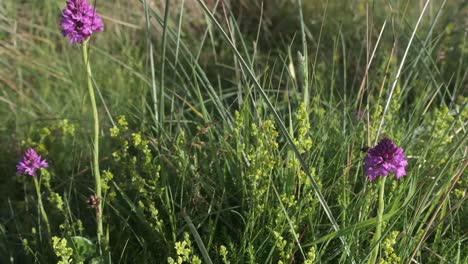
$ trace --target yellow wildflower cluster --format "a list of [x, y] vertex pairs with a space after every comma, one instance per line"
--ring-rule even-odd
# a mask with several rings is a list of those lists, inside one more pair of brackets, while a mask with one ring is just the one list
[[192, 249], [192, 243], [191, 241], [188, 233], [184, 233], [184, 240], [175, 243], [176, 256], [174, 260], [171, 256], [166, 260], [170, 264], [180, 264], [187, 263], [196, 264], [200, 264], [202, 263], [200, 258], [194, 254], [193, 250]]

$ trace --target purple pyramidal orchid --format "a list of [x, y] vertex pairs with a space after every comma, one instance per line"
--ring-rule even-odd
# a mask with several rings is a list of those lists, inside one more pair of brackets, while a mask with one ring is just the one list
[[364, 166], [365, 173], [371, 181], [380, 176], [385, 177], [391, 172], [393, 172], [397, 180], [398, 179], [406, 174], [405, 168], [408, 163], [402, 148], [397, 147], [391, 140], [387, 138], [383, 138], [375, 147], [368, 150], [368, 154], [365, 159]]
[[19, 175], [26, 174], [30, 176], [37, 176], [36, 171], [41, 168], [45, 168], [49, 166], [45, 159], [41, 159], [43, 158], [41, 156], [37, 154], [35, 150], [31, 148], [29, 148], [26, 152], [21, 161], [18, 163], [16, 167], [18, 176]]
[[65, 37], [69, 37], [70, 43], [81, 43], [86, 40], [91, 36], [94, 31], [103, 31], [103, 24], [100, 15], [98, 15], [91, 5], [85, 0], [68, 0], [66, 8], [63, 10], [62, 15], [61, 23], [62, 29], [62, 33]]

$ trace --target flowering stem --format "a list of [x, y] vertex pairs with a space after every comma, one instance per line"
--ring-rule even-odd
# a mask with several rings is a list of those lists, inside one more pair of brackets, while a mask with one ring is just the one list
[[375, 247], [374, 251], [373, 251], [368, 263], [371, 264], [375, 264], [379, 253], [379, 249], [380, 243], [378, 243], [381, 237], [382, 227], [383, 223], [384, 201], [384, 193], [386, 177], [379, 177], [380, 182], [379, 183], [379, 194], [378, 207], [377, 218], [378, 222], [376, 228], [373, 239], [372, 244], [377, 244]]
[[35, 187], [37, 196], [39, 209], [41, 213], [41, 215], [46, 226], [47, 232], [48, 237], [50, 238], [51, 232], [50, 226], [49, 224], [48, 217], [45, 210], [43, 206], [42, 199], [39, 182], [37, 178], [37, 176], [33, 176], [34, 182]]
[[95, 191], [96, 195], [99, 199], [96, 210], [98, 212], [100, 212], [96, 214], [97, 226], [97, 239], [100, 246], [102, 241], [103, 236], [102, 211], [102, 199], [101, 184], [99, 164], [99, 120], [93, 86], [91, 76], [92, 76], [91, 71], [90, 65], [88, 59], [88, 50], [87, 41], [83, 41], [83, 59], [86, 66], [87, 73], [87, 77], [88, 89], [91, 102], [94, 120], [94, 129], [93, 152], [93, 168], [95, 179]]

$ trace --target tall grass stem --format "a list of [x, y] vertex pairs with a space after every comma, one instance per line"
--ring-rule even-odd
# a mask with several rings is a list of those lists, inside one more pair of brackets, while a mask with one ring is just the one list
[[308, 108], [309, 110], [310, 95], [309, 88], [309, 78], [308, 61], [307, 38], [305, 32], [305, 26], [304, 22], [302, 6], [302, 2], [301, 0], [297, 0], [296, 2], [298, 10], [299, 15], [299, 19], [301, 31], [302, 49], [302, 54], [300, 57], [300, 62], [302, 73], [303, 90], [304, 96], [304, 102], [307, 110]]
[[160, 129], [162, 129], [164, 120], [165, 112], [165, 70], [166, 54], [167, 32], [167, 28], [169, 13], [170, 4], [170, 0], [166, 0], [165, 3], [164, 20], [162, 38], [162, 50], [161, 63], [160, 82], [159, 105], [159, 125]]

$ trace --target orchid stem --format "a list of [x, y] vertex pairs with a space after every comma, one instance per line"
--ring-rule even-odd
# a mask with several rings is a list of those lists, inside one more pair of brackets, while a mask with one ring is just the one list
[[43, 205], [42, 198], [40, 190], [40, 186], [37, 176], [33, 176], [34, 182], [35, 187], [38, 201], [38, 205], [41, 215], [46, 226], [48, 238], [50, 239], [51, 233], [50, 225], [48, 219], [48, 217], [45, 210]]
[[93, 169], [95, 180], [95, 194], [99, 200], [96, 208], [98, 213], [96, 214], [97, 226], [97, 237], [99, 246], [101, 246], [103, 235], [102, 212], [102, 201], [101, 182], [99, 164], [99, 120], [96, 102], [94, 91], [92, 83], [92, 75], [90, 65], [88, 58], [88, 41], [83, 41], [83, 57], [87, 72], [87, 77], [88, 89], [93, 112], [94, 122], [94, 129], [93, 152]]
[[371, 264], [375, 264], [379, 253], [380, 242], [379, 241], [381, 237], [383, 223], [384, 201], [384, 194], [386, 177], [379, 177], [380, 182], [379, 183], [379, 195], [378, 204], [377, 221], [378, 221], [372, 242], [372, 245], [375, 245], [375, 249], [373, 251], [368, 263]]

